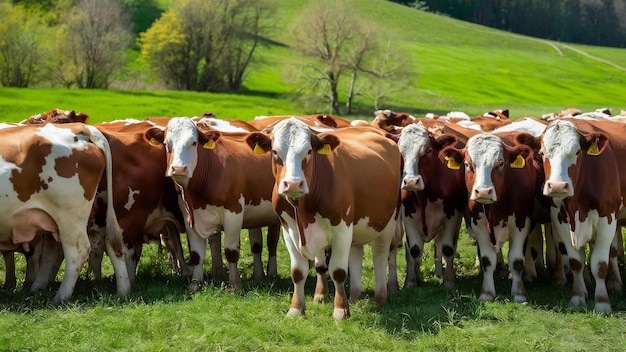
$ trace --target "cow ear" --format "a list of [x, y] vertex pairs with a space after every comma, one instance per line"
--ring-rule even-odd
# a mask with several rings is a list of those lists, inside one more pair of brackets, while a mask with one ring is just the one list
[[463, 164], [463, 159], [464, 159], [462, 151], [452, 146], [449, 146], [442, 149], [439, 153], [439, 157], [441, 161], [445, 163], [448, 168], [454, 170], [459, 170]]
[[221, 136], [221, 132], [214, 130], [206, 130], [204, 131], [198, 130], [199, 140], [199, 142], [202, 146], [202, 148], [207, 149], [214, 149], [216, 145], [216, 143]]
[[525, 145], [518, 145], [511, 148], [506, 148], [507, 150], [509, 165], [511, 168], [520, 169], [525, 167], [528, 156], [532, 154], [531, 148]]
[[532, 135], [528, 133], [519, 133], [515, 138], [516, 142], [530, 147], [532, 150], [536, 151], [540, 150], [541, 146], [541, 139]]
[[608, 137], [605, 133], [595, 132], [581, 137], [580, 141], [581, 149], [587, 153], [588, 155], [595, 156], [600, 154], [604, 151], [608, 144]]
[[326, 126], [333, 128], [337, 128], [337, 124], [335, 120], [331, 116], [325, 115], [316, 115], [314, 119]]
[[400, 134], [395, 134], [387, 132], [384, 132], [385, 137], [392, 140], [397, 144], [400, 138]]
[[271, 151], [271, 140], [268, 135], [260, 132], [252, 132], [247, 136], [245, 141], [249, 147], [253, 150], [254, 154], [264, 154], [267, 152]]
[[442, 149], [446, 147], [455, 145], [457, 142], [457, 138], [454, 136], [450, 134], [444, 134], [434, 139], [435, 140], [435, 144], [437, 148], [438, 149]]
[[155, 127], [153, 127], [149, 129], [144, 133], [144, 140], [148, 143], [153, 146], [157, 146], [163, 144], [164, 140], [165, 133], [162, 129]]
[[330, 134], [321, 134], [319, 135], [311, 134], [311, 144], [314, 151], [319, 154], [326, 155], [330, 154], [332, 150], [334, 150], [340, 143], [339, 138], [334, 135]]

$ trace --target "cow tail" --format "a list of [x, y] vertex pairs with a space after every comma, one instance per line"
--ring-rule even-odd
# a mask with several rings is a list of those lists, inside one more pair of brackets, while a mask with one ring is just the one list
[[96, 128], [92, 126], [84, 125], [89, 129], [90, 141], [100, 148], [104, 152], [106, 161], [105, 175], [106, 179], [107, 193], [106, 228], [106, 239], [112, 247], [118, 257], [123, 256], [123, 239], [122, 230], [117, 219], [114, 207], [113, 196], [112, 165], [112, 154], [109, 143], [105, 136]]

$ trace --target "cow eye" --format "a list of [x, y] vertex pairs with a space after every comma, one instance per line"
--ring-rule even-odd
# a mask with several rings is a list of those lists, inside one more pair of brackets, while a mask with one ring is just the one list
[[431, 153], [432, 149], [433, 148], [428, 148], [426, 152], [427, 153]]
[[195, 147], [197, 146], [197, 141], [192, 142], [192, 145], [190, 146]]
[[504, 160], [500, 160], [499, 163], [499, 167], [503, 167], [504, 165]]
[[272, 154], [273, 160], [275, 164], [280, 165], [282, 166], [283, 164], [282, 158], [279, 156], [276, 150], [272, 150]]

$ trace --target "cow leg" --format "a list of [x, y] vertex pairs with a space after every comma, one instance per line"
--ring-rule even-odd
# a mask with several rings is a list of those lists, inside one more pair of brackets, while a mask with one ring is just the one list
[[541, 224], [535, 224], [526, 239], [523, 252], [525, 260], [525, 267], [523, 271], [523, 279], [529, 282], [534, 282], [538, 277], [538, 271], [541, 271], [544, 264], [543, 257], [543, 236]]
[[[284, 240], [290, 256], [291, 266], [291, 276], [294, 286], [294, 290], [290, 306], [286, 316], [289, 317], [301, 315], [304, 315], [306, 308], [305, 293], [304, 289], [307, 275], [309, 270], [309, 261], [301, 255], [298, 250], [297, 245], [293, 243], [292, 234], [283, 236]], [[319, 256], [316, 256], [316, 264], [317, 262]], [[286, 234], [289, 232], [285, 229], [284, 229]], [[298, 234], [295, 234], [297, 239]]]
[[40, 266], [42, 258], [43, 242], [42, 240], [43, 236], [38, 236], [39, 240], [35, 242], [31, 242], [30, 249], [29, 253], [25, 253], [26, 261], [26, 270], [25, 279], [22, 288], [26, 288], [29, 289], [32, 285], [39, 271]]
[[435, 238], [435, 247], [438, 251], [437, 255], [442, 259], [442, 264], [445, 264], [443, 270], [442, 276], [444, 287], [450, 289], [454, 289], [456, 278], [456, 272], [454, 266], [454, 259], [460, 226], [462, 217], [460, 212], [455, 212], [454, 216], [446, 221], [442, 233]]
[[104, 254], [105, 250], [105, 228], [100, 227], [94, 224], [92, 228], [90, 228], [88, 232], [88, 236], [90, 241], [91, 249], [90, 254], [88, 260], [88, 269], [87, 273], [92, 276], [96, 280], [100, 280], [102, 277], [102, 271], [101, 267]]
[[418, 286], [421, 281], [421, 262], [424, 246], [424, 239], [420, 229], [420, 225], [417, 220], [411, 217], [407, 217], [403, 215], [402, 219], [406, 235], [405, 253], [406, 263], [407, 261], [406, 269], [405, 288]]
[[277, 250], [278, 244], [280, 237], [280, 223], [276, 223], [267, 227], [267, 238], [266, 240], [268, 251], [267, 276], [271, 278], [277, 277]]
[[[206, 239], [201, 237], [194, 232], [187, 231], [188, 237], [191, 261], [190, 265], [192, 269], [191, 281], [189, 288], [191, 292], [196, 292], [200, 290], [201, 286], [204, 282], [204, 276], [203, 265], [206, 253], [206, 247], [207, 243]], [[209, 239], [216, 236], [221, 239], [221, 233], [209, 235]], [[220, 253], [220, 259], [221, 257], [221, 251]], [[212, 248], [213, 253], [213, 245]]]
[[[524, 287], [523, 276], [525, 265], [525, 261], [524, 246], [527, 241], [527, 239], [530, 227], [530, 219], [526, 219], [526, 226], [520, 230], [516, 227], [513, 231], [510, 238], [510, 243], [508, 255], [508, 265], [512, 275], [511, 298], [512, 296], [514, 302], [519, 303], [527, 302], [527, 295]], [[503, 230], [508, 231], [508, 228]], [[532, 262], [534, 268], [534, 261], [533, 263]]]
[[243, 211], [237, 218], [237, 220], [230, 219], [224, 221], [224, 254], [229, 266], [229, 286], [235, 290], [239, 290], [243, 289], [242, 282], [238, 268], [238, 263], [240, 256], [240, 240], [241, 226], [243, 219]]
[[56, 276], [57, 271], [53, 269], [57, 269], [56, 264], [59, 245], [50, 235], [42, 235], [42, 246], [41, 259], [38, 272], [30, 288], [31, 293], [47, 287], [52, 277]]
[[[222, 242], [221, 244], [222, 232], [218, 232], [210, 235], [208, 239], [209, 246], [211, 253], [211, 274], [214, 280], [222, 280], [226, 279], [226, 274], [224, 270], [223, 262], [222, 257]], [[206, 252], [206, 242], [204, 246]]]
[[572, 295], [569, 304], [570, 306], [574, 307], [586, 305], [587, 291], [583, 275], [583, 270], [585, 270], [585, 258], [584, 247], [579, 250], [577, 250], [573, 247], [570, 234], [569, 224], [559, 222], [558, 214], [560, 209], [552, 206], [550, 210], [553, 229], [558, 235], [560, 242], [566, 250], [569, 267], [572, 273]]
[[17, 280], [15, 270], [15, 252], [13, 251], [2, 252], [2, 254], [5, 264], [5, 281], [2, 289], [9, 290], [14, 290], [17, 285]]
[[[479, 226], [473, 226], [474, 235], [479, 248], [481, 269], [483, 273], [483, 282], [479, 299], [489, 301], [493, 301], [496, 295], [494, 277], [494, 272], [496, 268], [497, 259], [497, 255], [491, 243], [489, 233], [487, 232], [486, 221], [481, 219], [479, 222]], [[481, 226], [480, 222], [483, 222], [485, 226]]]
[[544, 230], [546, 242], [546, 265], [547, 271], [553, 275], [558, 284], [565, 284], [567, 281], [565, 264], [563, 260], [567, 255], [565, 247], [562, 245], [557, 233], [553, 230], [551, 222], [544, 225]]
[[[350, 225], [342, 231], [338, 231], [334, 234], [332, 246], [332, 254], [329, 263], [329, 272], [335, 286], [335, 292], [333, 318], [337, 320], [342, 320], [350, 316], [348, 299], [345, 288], [345, 283], [347, 276], [351, 248], [352, 234], [352, 227]], [[388, 258], [386, 256], [383, 261], [387, 262]], [[342, 225], [340, 225], [335, 228], [336, 229]]]
[[328, 278], [327, 253], [324, 251], [318, 254], [315, 258], [316, 281], [316, 285], [314, 293], [314, 303], [323, 303], [329, 291]]
[[265, 275], [263, 267], [262, 259], [263, 243], [262, 228], [257, 228], [253, 229], [248, 229], [249, 240], [250, 244], [251, 251], [253, 255], [253, 279], [260, 281], [265, 280]]
[[396, 224], [392, 221], [382, 233], [372, 242], [371, 247], [374, 270], [375, 278], [375, 300], [377, 304], [384, 305], [388, 303], [388, 293], [386, 281], [386, 277], [388, 268], [388, 260], [390, 252], [389, 249], [396, 230]]
[[619, 249], [621, 245], [621, 226], [617, 226], [616, 232], [611, 244], [609, 260], [609, 274], [606, 281], [607, 287], [611, 292], [618, 293], [622, 293], [622, 282], [620, 273], [619, 268]]
[[105, 249], [113, 267], [116, 283], [116, 293], [119, 295], [125, 295], [130, 293], [135, 282], [135, 272], [133, 271], [129, 272], [127, 264], [128, 258], [133, 256], [134, 250], [129, 250], [125, 243], [122, 247], [122, 256], [118, 256], [115, 250], [111, 245], [108, 240], [104, 240]]
[[164, 233], [160, 235], [162, 245], [166, 247], [168, 251], [168, 256], [172, 265], [173, 271], [179, 273], [184, 276], [191, 276], [191, 268], [188, 267], [185, 261], [181, 242], [180, 233], [175, 223], [169, 222], [166, 227]]
[[84, 229], [65, 229], [60, 228], [59, 233], [65, 234], [61, 241], [63, 252], [65, 259], [65, 272], [60, 286], [58, 291], [54, 297], [52, 302], [57, 303], [68, 300], [72, 294], [76, 283], [84, 264], [88, 257], [90, 249], [90, 245], [88, 237]]
[[354, 301], [359, 300], [362, 292], [362, 264], [364, 253], [364, 248], [361, 246], [354, 246], [350, 248], [348, 264], [348, 273], [350, 277], [350, 299]]
[[601, 218], [598, 222], [595, 241], [593, 249], [591, 253], [590, 262], [591, 272], [595, 280], [595, 291], [594, 295], [595, 305], [595, 310], [599, 312], [609, 313], [612, 311], [605, 281], [610, 269], [609, 266], [609, 260], [611, 245], [614, 239], [616, 225], [615, 221], [608, 222], [606, 218]]

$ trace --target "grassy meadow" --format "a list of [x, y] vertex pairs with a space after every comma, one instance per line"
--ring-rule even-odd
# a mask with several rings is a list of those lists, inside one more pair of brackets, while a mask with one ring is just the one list
[[[613, 314], [595, 314], [592, 300], [586, 308], [569, 308], [570, 285], [558, 286], [547, 273], [536, 282], [526, 284], [528, 303], [516, 304], [509, 301], [510, 279], [496, 279], [497, 298], [493, 303], [478, 300], [482, 279], [475, 265], [476, 248], [462, 229], [455, 264], [458, 278], [456, 290], [446, 290], [435, 276], [432, 245], [426, 247], [422, 269], [423, 285], [390, 295], [389, 304], [380, 308], [373, 300], [373, 271], [370, 256], [364, 260], [364, 299], [351, 303], [352, 318], [339, 323], [332, 320], [332, 299], [318, 306], [312, 302], [314, 281], [313, 269], [307, 282], [307, 316], [293, 319], [284, 318], [291, 299], [292, 285], [289, 275], [289, 256], [281, 239], [278, 254], [278, 278], [262, 282], [251, 279], [252, 260], [244, 230], [241, 264], [244, 286], [243, 292], [229, 292], [225, 282], [210, 280], [200, 292], [192, 295], [187, 292], [187, 279], [169, 271], [166, 254], [154, 243], [146, 246], [139, 267], [137, 287], [128, 297], [116, 297], [110, 261], [104, 258], [104, 279], [96, 282], [83, 275], [70, 302], [55, 306], [50, 303], [62, 276], [50, 290], [32, 295], [26, 292], [0, 290], [0, 350], [85, 351], [284, 351], [301, 350], [392, 351], [452, 350], [475, 351], [578, 351], [583, 350], [620, 351], [626, 350], [626, 301], [622, 294], [611, 294]], [[509, 108], [512, 117], [536, 116], [574, 106], [584, 111], [610, 106], [615, 114], [626, 107], [626, 50], [583, 46], [529, 38], [410, 9], [382, 0], [354, 0], [356, 11], [395, 43], [417, 74], [412, 81], [401, 82], [384, 107], [418, 116], [430, 112], [464, 111], [472, 115], [499, 108]], [[139, 89], [127, 90], [89, 90], [41, 88], [23, 89], [0, 87], [0, 122], [16, 122], [56, 107], [89, 114], [91, 123], [120, 119], [156, 116], [195, 116], [210, 111], [220, 116], [248, 120], [258, 115], [300, 114], [327, 111], [306, 111], [295, 102], [296, 88], [287, 83], [288, 68], [300, 60], [289, 48], [291, 40], [286, 29], [312, 0], [280, 0], [281, 11], [275, 13], [281, 26], [270, 39], [282, 44], [261, 47], [260, 59], [249, 73], [244, 95]], [[372, 102], [358, 96], [355, 114], [346, 117], [371, 119], [374, 108]], [[398, 252], [400, 286], [404, 278], [404, 250]], [[24, 279], [24, 258], [18, 254], [18, 280]], [[0, 262], [0, 283], [5, 265]], [[211, 272], [208, 259], [204, 270]]]

